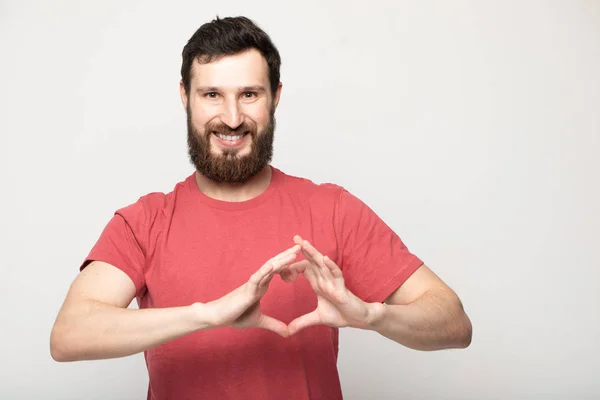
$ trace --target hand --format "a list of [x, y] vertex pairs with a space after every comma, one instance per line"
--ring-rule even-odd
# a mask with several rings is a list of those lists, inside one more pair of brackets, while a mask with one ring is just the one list
[[260, 300], [264, 295], [273, 276], [286, 266], [294, 261], [301, 249], [300, 245], [296, 245], [291, 248], [270, 259], [256, 272], [250, 278], [246, 283], [224, 296], [214, 301], [204, 304], [196, 303], [209, 313], [212, 327], [221, 327], [230, 326], [236, 328], [261, 328], [270, 330], [284, 337], [289, 337], [288, 326], [282, 322], [269, 316], [262, 314], [260, 308]]
[[294, 320], [288, 326], [290, 336], [307, 327], [320, 324], [338, 328], [350, 326], [360, 328], [366, 328], [376, 315], [381, 315], [384, 305], [379, 303], [366, 303], [349, 291], [346, 287], [341, 269], [330, 259], [323, 255], [306, 240], [302, 240], [301, 236], [294, 236], [295, 244], [300, 245], [306, 260], [295, 263], [279, 272], [283, 280], [289, 282], [294, 281], [300, 272], [304, 275], [317, 295], [317, 309]]

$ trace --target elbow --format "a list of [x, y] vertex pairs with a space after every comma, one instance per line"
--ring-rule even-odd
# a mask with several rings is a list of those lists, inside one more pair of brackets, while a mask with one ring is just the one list
[[460, 348], [464, 349], [469, 347], [471, 345], [472, 339], [472, 326], [469, 324], [468, 328], [466, 328], [461, 338], [460, 344]]
[[65, 350], [63, 342], [59, 336], [55, 329], [53, 329], [50, 339], [50, 354], [53, 360], [57, 362], [65, 362], [69, 361], [68, 355]]
[[459, 349], [466, 349], [471, 345], [472, 339], [472, 323], [465, 310], [462, 302], [455, 294], [455, 304], [453, 308], [454, 321], [453, 325], [454, 329], [451, 330], [453, 333], [452, 347]]
[[74, 361], [78, 360], [75, 353], [71, 351], [68, 344], [70, 340], [69, 340], [67, 336], [63, 330], [55, 326], [52, 331], [50, 338], [50, 354], [53, 360], [57, 362], [67, 362]]
[[470, 346], [472, 339], [472, 324], [468, 316], [464, 312], [460, 319], [460, 321], [457, 325], [458, 327], [455, 338], [456, 338], [456, 348], [464, 349]]
[[67, 357], [65, 353], [55, 346], [51, 345], [50, 348], [50, 353], [53, 360], [57, 362], [65, 362], [72, 361]]

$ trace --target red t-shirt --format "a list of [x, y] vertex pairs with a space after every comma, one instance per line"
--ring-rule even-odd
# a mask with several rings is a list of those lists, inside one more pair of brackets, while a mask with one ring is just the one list
[[[224, 202], [207, 197], [198, 188], [193, 174], [167, 194], [152, 193], [140, 198], [136, 203], [117, 211], [106, 227], [81, 268], [93, 260], [105, 261], [124, 271], [136, 285], [139, 308], [184, 306], [197, 302], [208, 302], [219, 298], [246, 282], [252, 274], [270, 258], [293, 245], [293, 236], [297, 234], [309, 240], [322, 253], [328, 256], [342, 268], [347, 288], [366, 302], [381, 302], [403, 283], [423, 262], [410, 252], [399, 237], [366, 205], [339, 185], [317, 184], [305, 179], [290, 176], [273, 167], [270, 186], [260, 195], [245, 202]], [[195, 332], [144, 352], [150, 379], [148, 399], [237, 399], [320, 399], [333, 400], [342, 398], [337, 366], [338, 330], [323, 325], [308, 328], [287, 339], [267, 330], [222, 328]], [[278, 276], [273, 280], [261, 303], [262, 312], [286, 323], [316, 308], [316, 295], [301, 275], [295, 283], [285, 283]]]

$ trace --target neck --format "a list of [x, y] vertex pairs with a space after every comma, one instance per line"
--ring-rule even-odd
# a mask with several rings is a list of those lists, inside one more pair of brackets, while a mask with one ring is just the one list
[[196, 182], [200, 191], [207, 196], [216, 200], [232, 202], [240, 202], [249, 200], [262, 194], [268, 187], [270, 183], [272, 175], [271, 166], [267, 166], [246, 182], [233, 184], [229, 183], [216, 182], [210, 179], [198, 172], [195, 173]]

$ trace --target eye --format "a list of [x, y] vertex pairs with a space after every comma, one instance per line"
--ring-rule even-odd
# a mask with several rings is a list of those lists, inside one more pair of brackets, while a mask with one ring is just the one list
[[204, 94], [205, 97], [210, 99], [214, 99], [218, 98], [219, 94], [215, 92], [208, 92]]
[[242, 95], [244, 99], [252, 99], [258, 96], [256, 92], [244, 92]]

